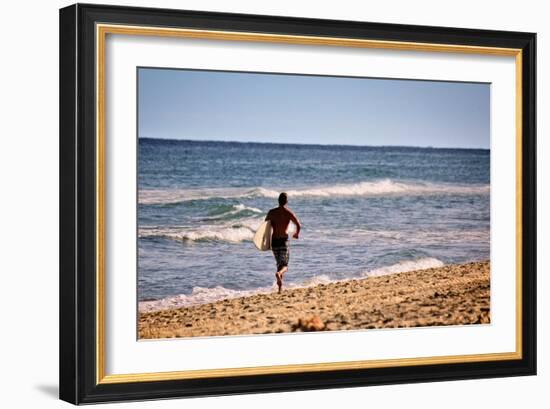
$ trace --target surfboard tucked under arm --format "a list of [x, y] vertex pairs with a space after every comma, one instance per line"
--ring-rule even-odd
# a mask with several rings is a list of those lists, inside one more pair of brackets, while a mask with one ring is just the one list
[[263, 251], [269, 250], [271, 247], [271, 240], [272, 232], [271, 221], [268, 220], [263, 222], [258, 229], [255, 234], [253, 240], [254, 244], [258, 250]]

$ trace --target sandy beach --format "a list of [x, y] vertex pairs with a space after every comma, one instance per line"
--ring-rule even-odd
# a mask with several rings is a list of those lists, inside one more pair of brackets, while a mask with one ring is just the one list
[[486, 261], [446, 266], [396, 274], [337, 282], [310, 287], [285, 290], [280, 294], [276, 292], [232, 299], [188, 307], [143, 313], [139, 315], [139, 339], [256, 334], [283, 333], [296, 331], [347, 330], [448, 325], [485, 324], [490, 323], [490, 263]]

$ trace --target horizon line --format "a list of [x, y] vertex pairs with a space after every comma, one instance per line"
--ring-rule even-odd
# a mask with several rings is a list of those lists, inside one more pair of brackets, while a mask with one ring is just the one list
[[490, 151], [490, 148], [476, 147], [450, 147], [426, 146], [402, 145], [366, 145], [344, 144], [324, 144], [320, 143], [316, 144], [304, 143], [297, 142], [293, 143], [277, 142], [268, 142], [246, 141], [217, 140], [213, 139], [206, 140], [190, 139], [143, 137], [138, 136], [137, 140], [141, 139], [143, 140], [147, 139], [151, 140], [168, 141], [195, 142], [204, 142], [227, 143], [252, 144], [269, 145], [288, 145], [311, 146], [324, 146], [328, 147], [332, 146], [349, 147], [395, 148], [413, 148], [428, 149], [469, 150], [477, 150]]

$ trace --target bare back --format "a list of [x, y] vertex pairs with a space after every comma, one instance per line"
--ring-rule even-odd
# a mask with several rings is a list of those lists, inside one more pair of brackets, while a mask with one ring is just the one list
[[278, 238], [287, 237], [287, 230], [291, 220], [294, 223], [299, 227], [299, 222], [296, 216], [291, 210], [284, 206], [279, 206], [279, 207], [271, 209], [268, 213], [265, 220], [270, 220], [273, 231], [272, 236], [274, 238]]

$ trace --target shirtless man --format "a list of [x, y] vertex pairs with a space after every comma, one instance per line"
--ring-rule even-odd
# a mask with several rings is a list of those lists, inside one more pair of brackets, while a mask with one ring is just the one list
[[278, 197], [279, 206], [270, 210], [266, 216], [265, 221], [270, 220], [272, 228], [272, 237], [271, 246], [277, 265], [276, 279], [279, 293], [281, 293], [283, 276], [288, 269], [289, 255], [289, 250], [287, 229], [291, 220], [296, 226], [296, 231], [293, 235], [293, 238], [298, 239], [301, 225], [297, 217], [287, 206], [288, 198], [287, 194], [283, 192]]

